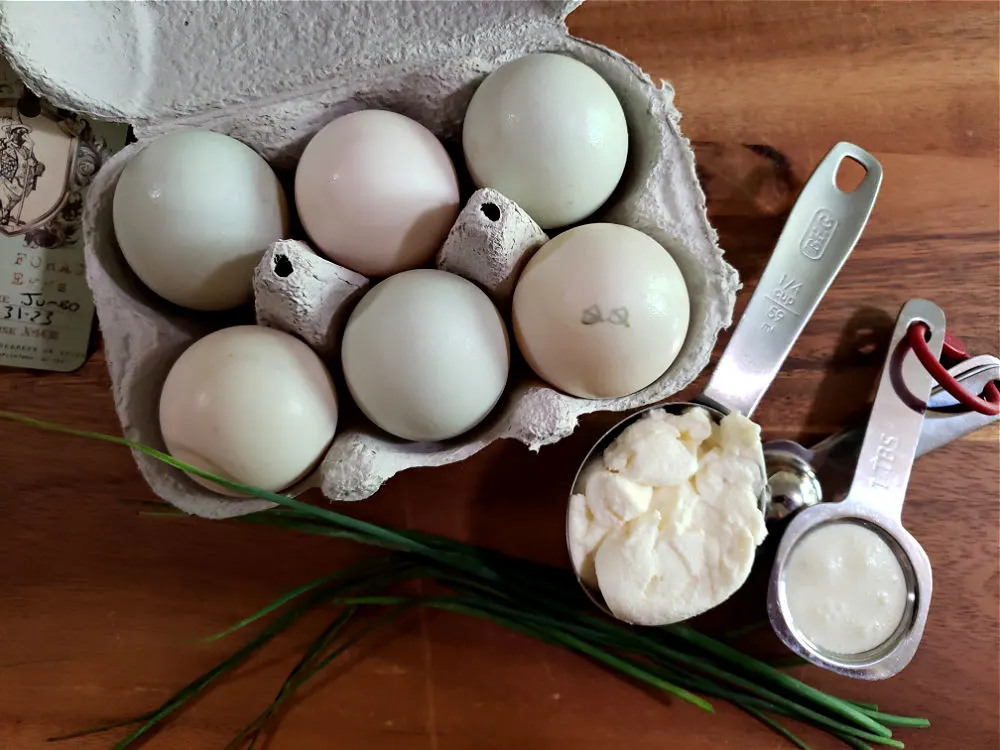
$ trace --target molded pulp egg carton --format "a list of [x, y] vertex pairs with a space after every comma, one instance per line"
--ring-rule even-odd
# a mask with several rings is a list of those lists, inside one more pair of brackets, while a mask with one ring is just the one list
[[[478, 83], [501, 64], [530, 52], [557, 52], [573, 56], [598, 71], [618, 94], [630, 127], [630, 159], [621, 185], [606, 207], [593, 219], [629, 224], [653, 236], [673, 254], [688, 284], [692, 306], [688, 338], [671, 369], [642, 392], [612, 400], [583, 400], [559, 393], [515, 368], [502, 402], [475, 431], [443, 444], [413, 444], [342, 419], [342, 428], [312, 480], [330, 499], [357, 500], [371, 496], [390, 476], [408, 467], [441, 465], [464, 459], [498, 438], [514, 438], [535, 449], [570, 435], [582, 413], [647, 406], [684, 388], [707, 364], [719, 330], [730, 323], [739, 278], [723, 258], [707, 216], [689, 142], [681, 136], [671, 87], [657, 86], [635, 64], [610, 49], [569, 36], [564, 20], [579, 2], [495, 2], [426, 3], [392, 2], [144, 3], [3, 3], [0, 20], [0, 44], [26, 83], [47, 100], [89, 116], [133, 123], [139, 141], [112, 158], [92, 184], [84, 217], [87, 273], [103, 332], [117, 410], [126, 438], [163, 448], [157, 417], [159, 391], [171, 365], [192, 341], [220, 327], [246, 321], [237, 314], [198, 314], [169, 305], [145, 289], [126, 266], [114, 239], [111, 196], [123, 168], [153, 136], [181, 128], [206, 128], [232, 135], [253, 147], [278, 170], [291, 170], [310, 136], [335, 117], [363, 108], [387, 108], [418, 120], [441, 137], [462, 171], [460, 140], [463, 113]], [[304, 244], [291, 242], [272, 247], [258, 268], [256, 282], [258, 321], [297, 332], [335, 364], [337, 326], [368, 281], [313, 255]], [[474, 194], [438, 257], [438, 264], [483, 284], [504, 311], [520, 264], [546, 237], [519, 208], [489, 190]], [[136, 453], [141, 472], [157, 494], [185, 511], [212, 518], [239, 515], [267, 507], [259, 501], [223, 499], [152, 459]], [[496, 203], [502, 216], [494, 210], [480, 211], [482, 202]]]

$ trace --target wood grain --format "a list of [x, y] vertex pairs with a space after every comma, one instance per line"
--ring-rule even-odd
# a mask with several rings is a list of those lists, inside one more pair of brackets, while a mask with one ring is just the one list
[[[752, 289], [798, 187], [828, 148], [838, 140], [852, 140], [873, 152], [885, 167], [885, 186], [866, 233], [758, 412], [768, 437], [818, 438], [863, 416], [893, 318], [905, 299], [922, 295], [937, 302], [974, 352], [999, 352], [1000, 268], [998, 261], [998, 13], [996, 3], [723, 2], [588, 3], [570, 17], [572, 32], [616, 49], [675, 87], [684, 133], [696, 143], [713, 219], [728, 257]], [[197, 640], [357, 553], [346, 546], [230, 523], [142, 518], [115, 501], [150, 496], [126, 451], [0, 423], [3, 529], [0, 545], [0, 748], [42, 748], [44, 738], [154, 706], [228, 652], [235, 644], [196, 645]], [[351, 656], [350, 662], [297, 700], [269, 744], [270, 750], [321, 748], [589, 748], [771, 749], [785, 746], [763, 726], [724, 705], [714, 717], [662, 700], [578, 658], [487, 626], [444, 615], [416, 615]], [[933, 729], [899, 734], [917, 748], [987, 750], [1000, 747], [998, 651], [998, 432], [989, 429], [923, 459], [915, 469], [904, 518], [935, 564], [935, 594], [926, 638], [913, 664], [897, 678], [879, 685], [850, 682], [807, 667], [796, 672], [818, 686], [898, 712], [930, 716]], [[512, 443], [496, 444], [460, 467], [406, 472], [355, 511], [368, 519], [429, 529], [565, 565], [562, 528], [566, 486], [578, 457], [614, 416], [596, 414], [565, 442], [534, 455]], [[218, 748], [269, 699], [319, 620], [313, 621], [240, 671], [148, 745], [159, 748]], [[0, 374], [0, 405], [110, 433], [118, 430], [101, 351], [72, 375], [7, 370]], [[759, 617], [759, 600], [745, 593], [713, 619], [733, 626]], [[66, 744], [74, 748], [107, 747], [107, 737]], [[817, 749], [837, 746], [805, 729]]]

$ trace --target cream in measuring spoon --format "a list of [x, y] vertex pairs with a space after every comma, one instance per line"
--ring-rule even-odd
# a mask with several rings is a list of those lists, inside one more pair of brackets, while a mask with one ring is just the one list
[[859, 654], [878, 647], [893, 635], [904, 615], [908, 592], [903, 570], [892, 549], [879, 533], [857, 523], [845, 521], [827, 524], [807, 534], [793, 549], [788, 560], [784, 580], [787, 606], [793, 626], [819, 649], [838, 654]]

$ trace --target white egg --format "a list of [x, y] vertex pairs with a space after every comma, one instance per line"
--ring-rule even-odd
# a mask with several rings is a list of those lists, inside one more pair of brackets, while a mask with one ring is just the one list
[[513, 297], [514, 332], [520, 350], [535, 373], [561, 391], [583, 398], [611, 398], [629, 395], [651, 384], [669, 368], [683, 345], [688, 330], [690, 311], [689, 294], [680, 270], [668, 251], [646, 234], [624, 225], [599, 223], [583, 225], [564, 232], [543, 245], [529, 261], [519, 279]]
[[146, 286], [158, 295], [178, 305], [198, 310], [221, 310], [237, 307], [252, 300], [252, 273], [267, 245], [288, 235], [287, 203], [276, 175], [260, 155], [236, 139], [210, 131], [184, 130], [157, 138], [126, 164], [116, 187], [113, 202], [113, 222], [118, 243], [129, 266]]
[[373, 287], [358, 304], [347, 323], [342, 344], [342, 364], [348, 387], [357, 404], [376, 425], [398, 437], [419, 441], [445, 440], [470, 430], [490, 412], [501, 396], [508, 376], [510, 356], [507, 332], [499, 313], [487, 295], [466, 279], [440, 270], [416, 269], [390, 277]]
[[568, 56], [547, 53], [526, 55], [504, 65], [488, 76], [475, 92], [466, 113], [463, 130], [463, 147], [468, 168], [477, 186], [494, 188], [519, 205], [543, 228], [560, 227], [580, 221], [598, 209], [611, 195], [623, 174], [628, 150], [628, 134], [624, 112], [613, 90], [598, 73], [586, 65]]
[[295, 179], [295, 200], [301, 222], [315, 246], [334, 262], [367, 276], [384, 276], [425, 265], [442, 245], [459, 212], [459, 189], [455, 169], [445, 149], [431, 131], [410, 118], [389, 111], [367, 110], [344, 115], [328, 124], [309, 141], [297, 167]]
[[[161, 392], [159, 414], [161, 431], [168, 453], [178, 459], [227, 479], [273, 491], [283, 490], [306, 476], [323, 456], [334, 438], [338, 415], [338, 403], [331, 378], [319, 357], [302, 341], [286, 333], [260, 326], [239, 326], [222, 329], [201, 338], [184, 351], [169, 372]], [[216, 491], [232, 494], [209, 482], [193, 477], [196, 481]]]

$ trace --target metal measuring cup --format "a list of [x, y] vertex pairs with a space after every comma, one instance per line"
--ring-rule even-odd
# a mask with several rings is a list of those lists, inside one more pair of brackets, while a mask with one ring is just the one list
[[[768, 597], [768, 614], [776, 634], [792, 651], [812, 663], [845, 676], [871, 680], [890, 678], [904, 668], [914, 656], [925, 626], [932, 590], [932, 575], [929, 559], [920, 544], [902, 527], [901, 513], [910, 471], [915, 458], [926, 406], [934, 381], [913, 354], [900, 345], [913, 322], [924, 322], [931, 331], [929, 346], [936, 356], [942, 351], [946, 321], [943, 312], [931, 302], [915, 298], [903, 306], [896, 325], [865, 434], [851, 488], [843, 502], [820, 504], [803, 510], [792, 519], [781, 540], [770, 577]], [[871, 650], [857, 654], [834, 654], [815, 645], [797, 628], [790, 614], [785, 579], [786, 565], [795, 547], [810, 533], [827, 524], [856, 523], [877, 532], [891, 548], [903, 571], [908, 596], [902, 618], [891, 638]]]
[[[840, 142], [830, 150], [807, 181], [789, 215], [771, 257], [752, 296], [703, 392], [691, 402], [670, 402], [649, 407], [621, 420], [600, 438], [588, 452], [574, 478], [569, 498], [576, 494], [583, 473], [625, 429], [655, 408], [679, 414], [693, 407], [705, 408], [716, 421], [734, 410], [750, 417], [828, 288], [857, 243], [871, 213], [882, 179], [882, 167], [872, 155], [852, 143]], [[845, 193], [836, 186], [836, 175], [842, 161], [849, 158], [863, 166], [867, 173], [855, 190]], [[577, 575], [578, 580], [593, 602], [611, 615], [599, 591], [593, 590]], [[762, 514], [769, 501], [766, 478], [762, 474], [759, 495]], [[567, 507], [566, 543], [572, 554], [569, 506]]]
[[[853, 477], [865, 431], [863, 426], [849, 429], [824, 439], [809, 449], [792, 440], [775, 440], [764, 444], [764, 454], [771, 496], [767, 511], [768, 521], [786, 518], [804, 508], [823, 502], [835, 502], [845, 498]], [[927, 411], [922, 425], [916, 452], [918, 458], [999, 421], [1000, 414], [990, 415], [971, 410], [965, 412]], [[977, 355], [955, 365], [948, 371], [962, 386], [974, 393], [981, 393], [989, 383], [1000, 379], [1000, 358], [992, 355]], [[928, 404], [929, 409], [947, 409], [959, 403], [939, 385], [934, 385]]]

